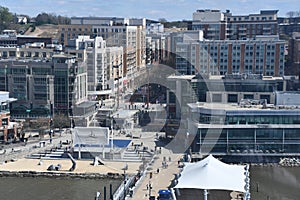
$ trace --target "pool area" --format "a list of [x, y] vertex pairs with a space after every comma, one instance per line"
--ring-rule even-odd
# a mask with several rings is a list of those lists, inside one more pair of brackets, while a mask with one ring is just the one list
[[99, 144], [78, 144], [74, 145], [74, 147], [79, 147], [79, 146], [80, 145], [80, 147], [89, 147], [95, 148], [97, 147], [101, 148], [105, 147], [109, 147], [111, 146], [111, 142], [113, 142], [113, 145], [114, 147], [125, 148], [131, 143], [131, 140], [117, 139], [115, 139], [111, 140], [110, 138], [109, 142], [110, 143], [105, 145]]
[[[131, 142], [131, 140], [116, 139], [113, 139], [113, 145], [116, 147], [122, 148], [126, 148]], [[111, 142], [111, 140], [108, 141]]]
[[[132, 140], [126, 139], [112, 139], [114, 140], [108, 139], [105, 143], [101, 143], [101, 141], [100, 140], [98, 144], [96, 143], [90, 143], [90, 144], [85, 141], [85, 143], [79, 143], [74, 145], [73, 148], [73, 157], [76, 159], [80, 157], [82, 159], [92, 159], [97, 156], [101, 158], [102, 159], [108, 159], [108, 160], [112, 159], [116, 160], [118, 159], [122, 159], [123, 156], [126, 151]], [[113, 144], [113, 148], [111, 148], [112, 146], [111, 145]]]

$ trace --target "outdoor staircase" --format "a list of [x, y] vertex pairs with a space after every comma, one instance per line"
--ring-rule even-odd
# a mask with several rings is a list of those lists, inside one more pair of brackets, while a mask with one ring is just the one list
[[150, 160], [152, 158], [153, 154], [147, 151], [144, 151], [144, 152], [141, 150], [134, 150], [133, 148], [131, 149], [127, 149], [123, 152], [122, 161], [140, 162], [144, 159], [143, 158], [146, 160]]
[[36, 159], [59, 159], [68, 158], [67, 154], [64, 153], [64, 149], [58, 149], [54, 150], [47, 150], [42, 152], [34, 153], [28, 156], [29, 158]]

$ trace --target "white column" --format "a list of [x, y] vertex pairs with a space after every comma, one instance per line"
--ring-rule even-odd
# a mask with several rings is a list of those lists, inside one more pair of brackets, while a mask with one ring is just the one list
[[79, 144], [78, 158], [79, 161], [81, 158], [81, 144]]
[[204, 200], [207, 200], [207, 197], [208, 193], [206, 189], [204, 189]]

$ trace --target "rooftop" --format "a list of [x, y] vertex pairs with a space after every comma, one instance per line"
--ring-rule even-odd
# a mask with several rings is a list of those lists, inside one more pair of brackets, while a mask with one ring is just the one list
[[217, 103], [201, 103], [203, 102], [191, 103], [187, 105], [194, 111], [198, 109], [209, 110], [217, 110], [222, 112], [233, 111], [281, 111], [281, 114], [283, 111], [287, 112], [296, 111], [297, 113], [300, 112], [300, 106], [290, 106], [284, 105], [276, 106], [272, 104], [265, 104], [261, 102], [264, 100], [245, 100], [247, 99], [243, 100], [238, 104], [236, 103], [229, 104]]

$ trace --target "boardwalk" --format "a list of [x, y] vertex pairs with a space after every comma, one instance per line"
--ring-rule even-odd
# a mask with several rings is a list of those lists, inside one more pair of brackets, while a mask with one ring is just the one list
[[[134, 193], [132, 198], [128, 197], [127, 199], [140, 200], [145, 199], [149, 199], [149, 195], [152, 196], [157, 196], [159, 190], [162, 189], [167, 189], [171, 184], [175, 176], [175, 174], [179, 174], [180, 168], [178, 168], [178, 163], [177, 161], [183, 156], [180, 154], [174, 154], [168, 150], [163, 148], [162, 149], [162, 153], [155, 156], [155, 158], [153, 164], [149, 165], [148, 169], [146, 170], [146, 174], [138, 184], [134, 190]], [[164, 160], [164, 156], [168, 167], [165, 168], [161, 165]], [[150, 178], [150, 173], [152, 173], [152, 178]], [[152, 189], [149, 189], [149, 185], [151, 185]], [[157, 172], [157, 169], [159, 169], [159, 172]], [[171, 161], [168, 160], [170, 159]]]

